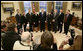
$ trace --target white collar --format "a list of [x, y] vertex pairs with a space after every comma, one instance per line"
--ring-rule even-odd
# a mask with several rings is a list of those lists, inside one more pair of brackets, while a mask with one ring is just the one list
[[27, 45], [31, 45], [31, 42], [29, 43], [21, 41], [22, 44]]

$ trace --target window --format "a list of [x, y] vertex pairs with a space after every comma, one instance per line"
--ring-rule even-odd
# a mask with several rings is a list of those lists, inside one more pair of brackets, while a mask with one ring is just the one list
[[24, 7], [25, 13], [28, 13], [28, 9], [30, 8], [32, 12], [31, 1], [24, 1]]
[[44, 11], [47, 11], [47, 2], [45, 1], [41, 1], [39, 2], [40, 10], [41, 12], [41, 8], [44, 8]]
[[62, 10], [62, 3], [64, 2], [56, 2], [55, 7], [56, 8], [59, 13], [61, 8]]

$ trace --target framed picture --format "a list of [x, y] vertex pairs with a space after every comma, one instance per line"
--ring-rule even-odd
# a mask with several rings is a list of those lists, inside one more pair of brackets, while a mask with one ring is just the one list
[[72, 5], [72, 10], [74, 10], [77, 11], [75, 10], [80, 11], [82, 6], [82, 2], [73, 2]]
[[3, 2], [1, 3], [4, 13], [12, 11], [13, 13], [14, 11], [14, 6], [13, 2]]

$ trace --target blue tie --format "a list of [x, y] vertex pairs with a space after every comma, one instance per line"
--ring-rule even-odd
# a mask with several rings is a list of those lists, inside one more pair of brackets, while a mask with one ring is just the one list
[[43, 18], [43, 14], [42, 12], [42, 16]]

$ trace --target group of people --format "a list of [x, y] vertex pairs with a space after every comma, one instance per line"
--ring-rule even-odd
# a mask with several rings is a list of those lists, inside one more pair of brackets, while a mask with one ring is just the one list
[[[29, 34], [32, 30], [33, 32], [33, 27], [35, 27], [35, 30], [38, 31], [38, 27], [40, 22], [40, 29], [41, 33], [43, 30], [44, 32], [41, 37], [41, 43], [38, 47], [37, 50], [41, 49], [45, 50], [43, 49], [49, 50], [47, 49], [51, 49], [50, 46], [53, 45], [53, 49], [57, 50], [57, 45], [58, 44], [54, 43], [53, 36], [51, 32], [45, 32], [45, 23], [47, 23], [48, 31], [52, 31], [56, 33], [58, 31], [60, 31], [61, 34], [63, 26], [64, 23], [64, 33], [67, 35], [70, 23], [71, 23], [72, 19], [72, 15], [70, 13], [70, 9], [69, 11], [68, 9], [66, 14], [64, 14], [62, 9], [60, 9], [60, 13], [57, 12], [57, 9], [54, 10], [54, 13], [47, 13], [49, 12], [46, 13], [43, 8], [42, 8], [40, 13], [38, 15], [37, 12], [33, 13], [31, 13], [30, 9], [28, 9], [28, 13], [26, 15], [24, 11], [22, 15], [21, 15], [19, 11], [19, 9], [17, 9], [17, 13], [15, 17], [17, 22], [17, 25], [16, 25], [13, 23], [9, 23], [2, 25], [1, 30], [2, 35], [1, 36], [2, 48], [5, 50], [13, 50], [13, 49], [15, 42], [19, 43], [24, 46], [27, 46], [22, 44], [23, 42], [27, 42], [27, 38], [29, 39], [30, 42], [30, 40], [29, 37], [30, 38], [27, 34], [27, 36], [25, 34], [25, 37], [21, 38], [22, 35], [18, 35], [22, 33], [20, 32], [23, 27], [24, 27], [24, 32], [29, 31]], [[29, 28], [26, 27], [29, 26]], [[52, 28], [51, 26], [52, 24]]]
[[[58, 43], [56, 39], [55, 41], [53, 34], [52, 33], [48, 31], [43, 33], [40, 38], [41, 38], [41, 42], [40, 40], [41, 43], [37, 45], [36, 43], [35, 45], [34, 39], [32, 42], [31, 39], [32, 37], [30, 32], [27, 31], [27, 32], [22, 33], [22, 35], [19, 35], [17, 32], [17, 28], [15, 24], [11, 23], [10, 23], [6, 26], [7, 25], [2, 25], [2, 27], [1, 32], [2, 30], [1, 35], [1, 44], [2, 42], [1, 46], [3, 50], [64, 50], [63, 46], [64, 48], [64, 45], [68, 44], [71, 46], [67, 49], [65, 50], [82, 50], [82, 36], [81, 35], [77, 35], [74, 39], [73, 44], [69, 44], [71, 43], [70, 39], [66, 42], [67, 41], [63, 41], [59, 47], [60, 48], [57, 47]], [[5, 34], [2, 34], [3, 33]]]
[[[30, 10], [31, 9], [28, 9], [28, 13], [26, 15], [24, 11], [22, 16], [20, 13], [18, 8], [17, 11], [17, 13], [15, 17], [16, 17], [17, 25], [19, 35], [20, 33], [20, 28], [21, 30], [23, 24], [24, 28], [24, 31], [28, 31], [27, 30], [30, 32], [33, 31], [33, 26], [37, 32], [38, 30], [39, 22], [40, 24], [40, 29], [41, 33], [43, 31], [45, 31], [45, 23], [47, 23], [48, 31], [52, 31], [56, 33], [58, 31], [60, 31], [61, 34], [63, 26], [64, 23], [64, 33], [67, 34], [68, 32], [69, 27], [72, 20], [72, 14], [70, 14], [70, 10], [67, 10], [66, 14], [64, 14], [62, 9], [60, 9], [60, 13], [59, 14], [56, 8], [53, 13], [49, 13], [45, 11], [44, 10], [42, 7], [41, 12], [40, 11], [38, 15], [37, 12], [32, 13]], [[27, 25], [29, 25], [29, 29], [27, 29]], [[52, 28], [52, 29], [51, 30], [51, 28]]]

